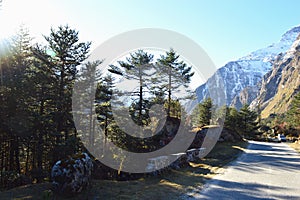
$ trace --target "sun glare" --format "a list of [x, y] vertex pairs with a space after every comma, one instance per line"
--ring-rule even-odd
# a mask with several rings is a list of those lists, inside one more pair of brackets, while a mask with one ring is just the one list
[[42, 34], [47, 34], [49, 31], [49, 26], [55, 26], [60, 25], [66, 20], [65, 15], [56, 4], [52, 4], [51, 2], [35, 0], [28, 0], [24, 1], [14, 0], [3, 0], [0, 10], [0, 39], [8, 38], [16, 33], [22, 25], [30, 30], [28, 31], [34, 34], [33, 37], [38, 40], [42, 39]]

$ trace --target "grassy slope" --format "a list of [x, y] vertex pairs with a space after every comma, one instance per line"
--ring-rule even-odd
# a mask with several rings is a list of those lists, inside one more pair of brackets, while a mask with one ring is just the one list
[[[294, 60], [294, 61], [290, 63], [287, 67], [284, 68], [281, 74], [282, 77], [278, 87], [278, 90], [274, 97], [263, 110], [261, 114], [263, 118], [267, 118], [271, 113], [285, 113], [287, 110], [293, 99], [293, 95], [295, 91], [299, 86], [300, 82], [299, 75], [299, 65], [298, 61]], [[293, 71], [291, 67], [291, 66], [293, 66]]]
[[243, 150], [246, 147], [247, 143], [242, 142], [240, 143], [218, 143], [214, 148], [210, 154], [203, 159], [193, 163], [190, 163], [190, 166], [184, 169], [170, 171], [160, 176], [143, 178], [138, 180], [120, 182], [116, 181], [98, 180], [94, 180], [92, 187], [76, 197], [70, 198], [54, 197], [50, 189], [51, 184], [47, 183], [17, 188], [0, 193], [0, 200], [9, 199], [76, 199], [80, 200], [89, 199], [147, 199], [157, 199], [155, 200], [164, 199], [178, 199], [179, 196], [190, 191], [192, 191], [197, 187], [201, 186], [216, 173], [218, 169], [236, 158]]

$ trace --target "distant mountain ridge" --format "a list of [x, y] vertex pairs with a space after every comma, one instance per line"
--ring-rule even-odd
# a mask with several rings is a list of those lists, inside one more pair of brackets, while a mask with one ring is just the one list
[[[260, 89], [259, 84], [265, 74], [272, 69], [273, 64], [276, 60], [279, 54], [284, 57], [285, 55], [290, 53], [288, 51], [292, 45], [295, 41], [300, 32], [300, 25], [291, 29], [282, 35], [280, 41], [269, 46], [265, 48], [260, 49], [249, 54], [235, 61], [228, 62], [226, 65], [218, 69], [216, 73], [211, 77], [209, 78], [207, 82], [201, 85], [196, 89], [196, 93], [198, 98], [198, 102], [202, 101], [210, 96], [209, 91], [211, 91], [209, 85], [214, 84], [223, 84], [221, 83], [212, 83], [217, 81], [221, 82], [223, 79], [223, 83], [225, 92], [226, 104], [236, 106], [234, 107], [240, 108], [242, 104], [247, 103], [251, 103], [252, 100], [256, 98]], [[251, 94], [245, 94], [244, 97], [240, 94], [245, 88], [252, 92]]]
[[253, 109], [259, 107], [260, 107], [262, 117], [265, 118], [272, 114], [276, 114], [285, 113], [288, 109], [295, 94], [300, 91], [300, 34], [297, 39], [290, 48], [284, 55], [282, 54], [279, 55], [274, 63], [272, 68], [263, 78], [261, 82], [261, 87], [256, 98], [252, 102], [249, 106]]

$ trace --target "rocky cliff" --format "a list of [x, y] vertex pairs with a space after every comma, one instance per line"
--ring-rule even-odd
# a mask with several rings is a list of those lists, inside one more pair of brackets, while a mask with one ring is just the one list
[[264, 76], [261, 82], [261, 87], [257, 97], [255, 100], [253, 100], [250, 106], [253, 110], [256, 107], [260, 106], [262, 110], [262, 118], [268, 117], [271, 113], [283, 113], [287, 111], [292, 100], [295, 94], [300, 91], [300, 35], [298, 37], [289, 50], [284, 54], [279, 54], [276, 59], [271, 70]]

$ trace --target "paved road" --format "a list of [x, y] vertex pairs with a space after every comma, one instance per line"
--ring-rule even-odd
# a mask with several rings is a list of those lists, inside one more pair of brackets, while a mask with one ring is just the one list
[[263, 199], [267, 200], [274, 199], [295, 199], [300, 200], [300, 155], [292, 149], [285, 143], [275, 143], [255, 142], [251, 141], [245, 153], [236, 161], [221, 173], [215, 176], [213, 180], [209, 181], [199, 193], [191, 193], [192, 197], [184, 198], [189, 200], [196, 199], [212, 199], [216, 200], [231, 199], [245, 200], [252, 199]]

